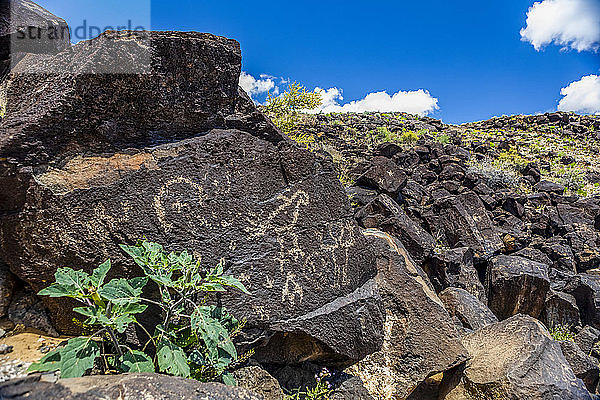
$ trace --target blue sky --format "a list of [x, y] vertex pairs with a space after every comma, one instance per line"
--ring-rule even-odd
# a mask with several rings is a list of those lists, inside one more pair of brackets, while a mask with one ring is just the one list
[[[531, 0], [489, 1], [347, 1], [307, 0], [300, 2], [250, 1], [153, 0], [150, 9], [148, 1], [38, 0], [39, 4], [65, 19], [74, 28], [85, 19], [99, 25], [126, 24], [128, 19], [145, 26], [151, 17], [151, 28], [158, 30], [197, 30], [234, 38], [242, 44], [243, 70], [258, 79], [261, 74], [295, 80], [310, 88], [340, 88], [344, 99], [335, 99], [339, 104], [362, 99], [371, 92], [385, 91], [391, 95], [399, 91], [427, 90], [439, 108], [428, 115], [453, 123], [485, 119], [502, 114], [529, 114], [556, 110], [561, 98], [561, 89], [589, 75], [600, 76], [600, 56], [593, 42], [597, 35], [589, 29], [581, 34], [592, 36], [592, 45], [580, 51], [571, 48], [568, 36], [561, 45], [558, 39], [537, 51], [531, 43], [522, 40], [520, 30], [526, 27], [528, 9], [535, 3]], [[600, 11], [600, 0], [544, 0], [549, 3], [579, 2]], [[543, 24], [582, 24], [575, 15], [572, 21], [555, 21], [540, 12]], [[595, 98], [598, 85], [593, 81], [588, 91]]]

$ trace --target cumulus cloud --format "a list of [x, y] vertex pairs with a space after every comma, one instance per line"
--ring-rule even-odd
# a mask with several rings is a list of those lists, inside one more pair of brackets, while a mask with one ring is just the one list
[[600, 76], [596, 75], [583, 76], [580, 80], [571, 83], [566, 87], [561, 89], [561, 93], [564, 97], [560, 101], [558, 105], [558, 110], [563, 111], [573, 111], [588, 114], [596, 114], [600, 115]]
[[553, 43], [560, 46], [565, 50], [570, 48], [580, 51], [588, 50], [597, 51], [600, 45], [600, 1], [596, 0], [545, 0], [534, 3], [527, 13], [526, 27], [520, 31], [522, 40], [530, 42], [538, 52], [546, 45]]
[[315, 91], [320, 92], [323, 99], [323, 104], [316, 112], [328, 113], [335, 112], [341, 113], [354, 112], [404, 112], [422, 115], [427, 115], [439, 108], [437, 98], [432, 97], [428, 91], [421, 89], [413, 91], [400, 91], [390, 96], [387, 92], [383, 91], [370, 93], [360, 100], [350, 102], [343, 105], [339, 103], [343, 98], [341, 89], [335, 88], [331, 88], [326, 90], [316, 87]]
[[[306, 110], [310, 113], [327, 113], [336, 112], [340, 113], [357, 112], [404, 112], [422, 115], [427, 115], [438, 109], [438, 99], [431, 96], [428, 90], [400, 91], [390, 96], [387, 92], [383, 91], [370, 93], [363, 99], [343, 104], [343, 90], [335, 87], [327, 89], [316, 87], [314, 91], [320, 93], [322, 98], [322, 103], [320, 107], [314, 110]], [[245, 72], [241, 72], [239, 84], [251, 97], [257, 103], [257, 98], [270, 91], [272, 95], [276, 96], [286, 89], [290, 81], [288, 79], [262, 74], [258, 80]]]
[[250, 97], [254, 98], [255, 96], [263, 94], [273, 90], [273, 94], [276, 95], [279, 93], [278, 87], [276, 87], [274, 77], [269, 76], [264, 74], [261, 74], [259, 79], [257, 79], [243, 71], [242, 70], [239, 80], [239, 84]]

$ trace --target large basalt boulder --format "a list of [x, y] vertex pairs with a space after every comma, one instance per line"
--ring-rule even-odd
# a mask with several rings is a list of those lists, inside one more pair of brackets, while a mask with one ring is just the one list
[[570, 275], [555, 284], [555, 290], [559, 290], [574, 297], [581, 316], [582, 323], [585, 325], [591, 325], [600, 330], [600, 276], [588, 274], [584, 274]]
[[259, 366], [255, 365], [244, 367], [232, 372], [235, 378], [238, 386], [244, 388], [261, 396], [266, 400], [282, 400], [284, 397], [284, 393], [276, 379]]
[[564, 293], [550, 290], [547, 295], [545, 302], [543, 311], [540, 320], [549, 328], [561, 326], [580, 326], [581, 324], [580, 313], [575, 298], [571, 295]]
[[465, 247], [460, 248], [444, 250], [435, 253], [434, 256], [423, 264], [423, 268], [429, 277], [431, 282], [438, 293], [447, 288], [452, 287], [464, 289], [484, 303], [487, 303], [487, 297], [485, 289], [478, 276], [478, 271], [474, 268], [473, 253], [472, 249]]
[[451, 316], [456, 319], [461, 328], [473, 331], [477, 330], [485, 326], [498, 322], [498, 320], [488, 307], [467, 291], [462, 289], [450, 287], [441, 292], [438, 296]]
[[[237, 86], [241, 66], [239, 46], [235, 41], [206, 34], [155, 32], [149, 34], [153, 66], [149, 74], [123, 75], [76, 73], [63, 77], [13, 73], [9, 79], [15, 104], [0, 126], [0, 152], [17, 171], [12, 197], [5, 200], [0, 225], [0, 254], [14, 273], [37, 291], [51, 283], [57, 267], [68, 266], [90, 270], [109, 257], [113, 262], [113, 276], [126, 277], [140, 273], [119, 249], [118, 243], [132, 243], [144, 236], [173, 250], [190, 250], [208, 267], [223, 257], [227, 262], [227, 273], [239, 277], [253, 293], [250, 297], [231, 292], [220, 299], [238, 317], [246, 317], [252, 337], [246, 338], [262, 362], [287, 363], [309, 360], [348, 365], [381, 347], [383, 315], [374, 278], [377, 272], [374, 257], [359, 229], [332, 163], [296, 146], [267, 122]], [[122, 57], [133, 56], [145, 39], [134, 34], [127, 42], [125, 33], [108, 33], [75, 49], [73, 55], [60, 54], [51, 60], [86, 71], [89, 55], [111, 55], [116, 47]], [[44, 298], [58, 329], [73, 333], [71, 302]], [[10, 167], [0, 167], [0, 176], [11, 177]], [[34, 109], [27, 109], [25, 101], [38, 101]], [[239, 129], [211, 129], [232, 124]], [[32, 58], [30, 65], [35, 69], [40, 58]], [[44, 157], [53, 161], [44, 166]]]
[[458, 247], [471, 247], [475, 252], [475, 257], [483, 257], [492, 255], [500, 251], [504, 246], [496, 228], [490, 219], [483, 203], [475, 193], [469, 191], [456, 196], [445, 196], [435, 202], [431, 211], [426, 215], [431, 231], [443, 234], [449, 246], [453, 248]]
[[380, 156], [375, 156], [371, 162], [371, 165], [366, 172], [359, 177], [356, 182], [359, 186], [364, 186], [376, 189], [393, 197], [397, 196], [400, 190], [406, 182], [407, 176], [398, 165], [386, 157]]
[[203, 383], [194, 380], [155, 374], [132, 374], [110, 375], [63, 379], [55, 383], [48, 382], [41, 378], [40, 373], [25, 378], [6, 382], [0, 384], [0, 398], [8, 400], [26, 399], [31, 400], [102, 400], [109, 399], [132, 400], [198, 400], [202, 399], [219, 400], [264, 400], [264, 397], [244, 389], [216, 383]]
[[376, 198], [357, 212], [356, 217], [364, 228], [377, 228], [390, 234], [399, 239], [406, 248], [413, 259], [420, 264], [432, 254], [434, 249], [435, 243], [433, 237], [406, 214], [400, 205], [386, 194], [381, 194]]
[[487, 326], [464, 338], [463, 342], [471, 357], [463, 370], [459, 369], [456, 373], [444, 382], [440, 400], [469, 400], [492, 399], [528, 400], [583, 400], [591, 398], [582, 381], [576, 377], [562, 353], [559, 343], [553, 340], [545, 328], [536, 320], [528, 316], [517, 315], [504, 321]]
[[595, 393], [598, 383], [600, 371], [598, 364], [598, 360], [583, 352], [575, 342], [566, 340], [568, 341], [559, 341], [564, 356], [569, 363], [576, 377], [577, 377], [583, 381], [587, 388], [591, 393]]
[[386, 311], [385, 336], [382, 348], [348, 369], [349, 373], [359, 376], [373, 397], [377, 399], [402, 399], [408, 397], [427, 377], [450, 369], [464, 362], [469, 357], [460, 341], [460, 337], [451, 318], [433, 289], [425, 273], [412, 260], [402, 243], [388, 234], [377, 230], [369, 229], [363, 232], [376, 249], [378, 272], [377, 278]]
[[488, 306], [501, 321], [518, 313], [530, 315], [537, 319], [543, 309], [546, 296], [550, 287], [548, 272], [548, 265], [539, 263], [517, 256], [502, 256], [493, 257], [488, 266], [486, 278], [486, 286], [488, 293]]
[[6, 75], [14, 64], [22, 58], [22, 53], [55, 54], [70, 48], [70, 34], [67, 23], [61, 18], [54, 15], [42, 7], [29, 0], [0, 0], [0, 82]]

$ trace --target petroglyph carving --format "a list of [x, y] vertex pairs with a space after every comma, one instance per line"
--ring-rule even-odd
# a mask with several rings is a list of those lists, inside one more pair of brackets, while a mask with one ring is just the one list
[[205, 225], [206, 222], [203, 216], [198, 212], [206, 200], [206, 196], [203, 187], [187, 178], [183, 177], [179, 177], [169, 181], [161, 187], [154, 199], [154, 208], [159, 221], [162, 227], [166, 232], [170, 232], [174, 226], [172, 222], [171, 213], [180, 214], [186, 214], [186, 218], [178, 218], [179, 224], [190, 224], [189, 228], [195, 229], [194, 225]]

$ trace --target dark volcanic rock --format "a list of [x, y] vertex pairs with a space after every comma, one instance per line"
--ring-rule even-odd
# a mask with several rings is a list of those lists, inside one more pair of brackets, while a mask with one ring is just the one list
[[454, 376], [445, 381], [440, 400], [516, 399], [520, 400], [583, 400], [591, 398], [582, 381], [576, 378], [561, 350], [559, 343], [553, 340], [541, 323], [528, 316], [517, 315], [507, 320], [487, 326], [462, 339], [471, 357], [464, 370], [458, 369]]
[[412, 258], [420, 264], [432, 254], [435, 245], [433, 237], [409, 217], [405, 213], [402, 208], [387, 195], [382, 194], [358, 211], [356, 215], [357, 220], [366, 228], [377, 228], [390, 234], [399, 239], [407, 249]]
[[[355, 220], [332, 163], [292, 144], [258, 113], [248, 98], [237, 90], [241, 56], [236, 42], [203, 33], [150, 33], [153, 71], [146, 75], [91, 75], [45, 76], [13, 73], [9, 79], [14, 105], [0, 126], [0, 156], [12, 158], [11, 164], [20, 168], [21, 186], [2, 181], [18, 191], [1, 195], [14, 197], [0, 202], [11, 207], [0, 212], [1, 255], [14, 273], [37, 291], [51, 283], [57, 267], [70, 266], [89, 271], [109, 257], [113, 260], [113, 276], [126, 277], [140, 273], [118, 247], [118, 243], [132, 243], [142, 237], [166, 245], [169, 250], [188, 250], [201, 257], [206, 266], [215, 264], [222, 256], [227, 262], [227, 272], [240, 278], [254, 295], [250, 297], [232, 293], [220, 298], [235, 315], [248, 318], [248, 330], [257, 334], [242, 340], [256, 349], [256, 357], [265, 362], [286, 363], [308, 360], [347, 365], [381, 347], [383, 316], [375, 283], [376, 267], [374, 257]], [[62, 53], [51, 60], [84, 72], [89, 66], [87, 55], [103, 55], [111, 45], [133, 58], [142, 42], [124, 38], [125, 33], [107, 33], [67, 54]], [[44, 298], [58, 328], [72, 333], [70, 301]], [[51, 165], [23, 168], [28, 163], [42, 163], [41, 152], [54, 161]], [[233, 122], [239, 129], [205, 131]], [[22, 65], [34, 68], [43, 60], [35, 57]], [[266, 348], [255, 340], [272, 337]], [[26, 101], [37, 102], [34, 110], [27, 110]], [[5, 169], [0, 168], [0, 177], [10, 176]], [[164, 145], [153, 145], [158, 141], [174, 141]], [[62, 105], [55, 110], [48, 102]], [[193, 136], [177, 142], [183, 136]]]
[[39, 373], [22, 379], [14, 380], [0, 384], [0, 398], [8, 400], [26, 399], [33, 400], [101, 400], [110, 399], [133, 400], [198, 400], [202, 399], [219, 400], [263, 400], [263, 397], [244, 389], [224, 385], [217, 383], [202, 383], [194, 380], [155, 374], [130, 374], [95, 376], [90, 376], [60, 380], [56, 383], [41, 381]]
[[600, 340], [600, 330], [594, 328], [590, 326], [586, 326], [575, 336], [575, 342], [584, 353], [589, 355], [594, 351], [594, 347]]
[[575, 298], [583, 324], [593, 326], [600, 329], [600, 276], [585, 274], [579, 274], [577, 275], [572, 275], [556, 286], [556, 289], [569, 294]]
[[[242, 101], [238, 95], [238, 82], [241, 60], [239, 44], [233, 40], [208, 34], [191, 32], [106, 32], [97, 38], [75, 45], [72, 52], [63, 52], [56, 56], [28, 55], [7, 79], [6, 90], [7, 110], [0, 126], [0, 156], [15, 160], [20, 165], [37, 165], [62, 159], [70, 155], [113, 152], [130, 147], [140, 148], [162, 142], [169, 142], [203, 133], [215, 128], [226, 128], [226, 118], [235, 114], [237, 105]], [[65, 73], [46, 73], [47, 63], [53, 64]]]
[[487, 325], [498, 322], [498, 320], [488, 307], [471, 294], [465, 290], [457, 288], [448, 288], [438, 294], [446, 309], [452, 317], [457, 319], [463, 327], [473, 331], [477, 330]]
[[367, 171], [357, 179], [356, 183], [361, 186], [364, 186], [376, 189], [393, 197], [395, 197], [406, 182], [407, 176], [398, 165], [386, 157], [380, 156], [375, 156], [371, 162], [371, 165]]
[[267, 371], [258, 366], [249, 366], [237, 370], [233, 372], [235, 378], [239, 387], [246, 389], [261, 396], [266, 400], [280, 400], [283, 398], [284, 394], [276, 379], [270, 375]]
[[486, 281], [489, 307], [500, 320], [505, 319], [519, 313], [531, 315], [536, 318], [540, 315], [550, 285], [548, 275], [548, 266], [517, 256], [496, 256], [491, 260], [487, 270]]
[[546, 298], [543, 311], [540, 320], [549, 328], [561, 326], [580, 326], [581, 324], [580, 315], [575, 298], [571, 295], [564, 293], [550, 290]]
[[438, 293], [449, 287], [462, 288], [483, 302], [487, 304], [487, 297], [483, 286], [478, 277], [478, 273], [473, 264], [473, 251], [469, 248], [463, 247], [443, 251], [436, 254], [424, 263], [423, 267], [435, 289]]
[[595, 393], [599, 378], [600, 369], [598, 365], [598, 360], [586, 354], [579, 348], [577, 344], [572, 341], [559, 341], [563, 354], [573, 370], [575, 376], [583, 381], [587, 388], [591, 393]]
[[[3, 227], [5, 242], [12, 238], [3, 255], [17, 275], [38, 290], [53, 281], [53, 274], [59, 266], [70, 265], [90, 269], [110, 256], [116, 276], [132, 276], [137, 272], [118, 247], [118, 243], [131, 243], [143, 236], [174, 249], [186, 249], [199, 253], [207, 266], [224, 256], [228, 262], [228, 273], [240, 277], [254, 295], [250, 298], [236, 294], [224, 297], [226, 305], [237, 315], [247, 316], [250, 325], [273, 331], [303, 333], [321, 341], [321, 354], [305, 354], [312, 346], [286, 351], [279, 342], [277, 350], [301, 359], [305, 357], [332, 358], [331, 350], [347, 359], [359, 360], [380, 345], [382, 317], [374, 284], [375, 264], [367, 245], [352, 217], [344, 191], [335, 182], [335, 171], [331, 165], [321, 163], [310, 153], [292, 146], [278, 146], [241, 131], [212, 131], [207, 135], [170, 145], [159, 146], [139, 153], [74, 159], [62, 169], [54, 169], [36, 176], [30, 188], [25, 208], [13, 225]], [[58, 326], [66, 330], [70, 323], [69, 303], [45, 298]], [[266, 361], [297, 361], [279, 359], [276, 355], [256, 351]]]
[[442, 198], [434, 204], [433, 215], [428, 220], [432, 232], [442, 232], [451, 247], [470, 247], [474, 250], [477, 257], [494, 254], [504, 247], [496, 229], [488, 216], [483, 204], [477, 195], [471, 191], [455, 196]]
[[13, 293], [15, 285], [15, 279], [14, 275], [10, 271], [8, 266], [0, 260], [0, 318], [6, 317]]
[[400, 242], [384, 232], [368, 229], [364, 233], [375, 247], [378, 269], [377, 281], [380, 289], [386, 311], [385, 336], [381, 350], [368, 356], [363, 360], [349, 368], [347, 372], [360, 377], [373, 397], [377, 399], [405, 398], [422, 382], [431, 375], [448, 370], [467, 360], [467, 355], [460, 341], [459, 335], [450, 317], [432, 288], [425, 273], [413, 262]]
[[69, 30], [66, 22], [33, 2], [28, 0], [1, 0], [0, 5], [0, 82], [9, 71], [11, 64], [15, 64], [22, 56], [20, 53], [55, 54], [71, 47]]

